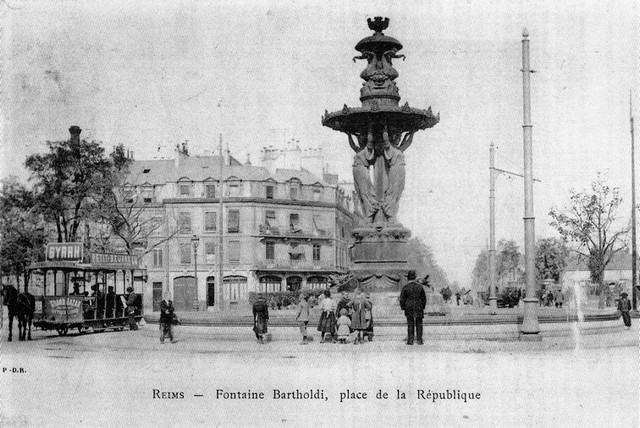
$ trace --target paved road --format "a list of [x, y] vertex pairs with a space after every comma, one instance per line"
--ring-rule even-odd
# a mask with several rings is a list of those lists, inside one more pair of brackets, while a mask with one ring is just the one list
[[[209, 329], [206, 335], [185, 329], [177, 344], [159, 344], [154, 326], [146, 326], [138, 332], [104, 333], [62, 337], [38, 332], [32, 342], [0, 342], [0, 367], [8, 369], [0, 374], [0, 426], [271, 426], [278, 425], [405, 426], [638, 426], [638, 328], [582, 337], [579, 347], [570, 336], [549, 337], [537, 344], [508, 341], [433, 341], [422, 347], [409, 347], [390, 337], [360, 346], [320, 344], [298, 345], [294, 329], [284, 330], [271, 343], [260, 345], [247, 338], [246, 329]], [[428, 392], [456, 391], [482, 394], [479, 400], [444, 399], [435, 401], [418, 398], [419, 389]], [[274, 389], [283, 392], [321, 390], [326, 399], [274, 399]], [[265, 399], [223, 399], [224, 392], [263, 392]], [[349, 390], [350, 395], [367, 393], [367, 398], [339, 400]], [[374, 398], [379, 388], [390, 394], [388, 399]], [[185, 397], [163, 400], [162, 393]], [[397, 389], [406, 394], [407, 399], [397, 399]]]

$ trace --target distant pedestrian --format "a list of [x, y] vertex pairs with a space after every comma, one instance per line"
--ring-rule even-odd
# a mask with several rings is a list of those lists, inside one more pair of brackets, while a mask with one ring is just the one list
[[302, 340], [301, 344], [304, 345], [308, 344], [307, 338], [308, 338], [307, 328], [309, 321], [309, 314], [310, 310], [309, 299], [309, 295], [305, 293], [301, 296], [296, 317], [296, 321], [298, 322], [301, 335], [302, 335]]
[[455, 293], [457, 306], [460, 306], [461, 294], [459, 291]]
[[175, 308], [174, 308], [172, 300], [170, 298], [170, 294], [167, 290], [164, 294], [164, 298], [161, 302], [160, 307], [160, 342], [164, 344], [165, 338], [168, 337], [171, 343], [175, 343], [173, 332], [174, 312]]
[[340, 343], [345, 344], [350, 334], [351, 326], [351, 321], [347, 315], [347, 309], [341, 309], [340, 316], [337, 321], [337, 329], [338, 339]]
[[129, 286], [126, 291], [129, 293], [127, 297], [127, 314], [128, 314], [130, 330], [138, 330], [139, 328], [135, 318], [137, 310], [138, 297], [133, 288]]
[[409, 281], [402, 289], [400, 297], [400, 304], [401, 308], [405, 313], [407, 320], [408, 335], [406, 345], [413, 345], [414, 337], [417, 336], [417, 341], [418, 345], [423, 345], [423, 316], [426, 305], [426, 295], [423, 286], [415, 281], [416, 275], [415, 270], [409, 270], [407, 277]]
[[329, 290], [324, 290], [324, 299], [320, 303], [321, 315], [317, 329], [321, 334], [321, 339], [320, 343], [324, 343], [326, 334], [330, 335], [334, 342], [336, 341], [335, 336], [335, 327], [336, 323], [335, 306]]
[[350, 306], [352, 309], [351, 328], [355, 330], [356, 334], [354, 344], [363, 344], [363, 335], [368, 326], [368, 323], [366, 317], [366, 311], [371, 309], [371, 304], [367, 301], [359, 288], [356, 288], [353, 300], [351, 301]]
[[631, 328], [631, 318], [629, 313], [631, 309], [631, 302], [627, 299], [628, 295], [625, 291], [620, 295], [621, 297], [619, 300], [617, 310], [620, 312], [625, 326], [629, 329]]
[[556, 307], [561, 308], [563, 307], [563, 303], [565, 302], [565, 297], [561, 289], [558, 290], [555, 300], [556, 302]]
[[264, 297], [262, 293], [258, 294], [256, 302], [253, 305], [252, 309], [254, 320], [254, 325], [253, 330], [256, 336], [257, 342], [263, 344], [264, 342], [264, 336], [268, 330], [268, 323], [269, 317], [268, 304]]

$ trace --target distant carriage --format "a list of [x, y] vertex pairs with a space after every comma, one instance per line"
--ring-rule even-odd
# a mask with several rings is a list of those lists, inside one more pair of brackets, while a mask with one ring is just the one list
[[[57, 260], [34, 263], [29, 267], [33, 278], [37, 278], [42, 287], [43, 293], [35, 296], [34, 326], [46, 330], [56, 330], [60, 336], [65, 335], [72, 329], [77, 329], [80, 334], [90, 329], [94, 331], [104, 331], [108, 329], [122, 331], [129, 323], [126, 290], [128, 286], [140, 290], [142, 286], [135, 286], [136, 282], [142, 283], [146, 277], [146, 270], [138, 268], [137, 257], [124, 254], [92, 254], [89, 263], [84, 263], [80, 260], [71, 261], [65, 260]], [[142, 293], [138, 292], [136, 296], [134, 319], [139, 322], [143, 316]], [[113, 293], [108, 293], [109, 287], [113, 287]]]

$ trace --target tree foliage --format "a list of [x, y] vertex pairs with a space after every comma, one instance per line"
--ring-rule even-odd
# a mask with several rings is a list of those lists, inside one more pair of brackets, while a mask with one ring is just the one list
[[37, 261], [40, 256], [44, 254], [44, 246], [46, 242], [46, 224], [36, 208], [36, 199], [33, 193], [14, 179], [8, 179], [1, 182], [0, 197], [0, 270], [3, 275], [14, 275], [19, 285], [21, 277], [26, 289], [29, 281], [29, 274], [27, 268], [32, 262]]
[[591, 183], [591, 189], [578, 192], [571, 189], [569, 206], [564, 210], [553, 208], [549, 214], [553, 220], [549, 223], [555, 227], [564, 238], [577, 244], [574, 250], [585, 260], [590, 271], [591, 282], [599, 284], [599, 289], [604, 289], [604, 272], [606, 267], [611, 261], [616, 253], [626, 247], [623, 239], [629, 229], [616, 229], [617, 211], [622, 201], [618, 188], [612, 188], [607, 185], [602, 175], [598, 174], [597, 178]]
[[114, 164], [105, 154], [104, 148], [95, 141], [87, 142], [76, 137], [66, 141], [47, 142], [48, 152], [29, 156], [25, 164], [31, 175], [30, 179], [33, 183], [36, 205], [46, 221], [55, 225], [57, 242], [73, 242], [79, 240], [82, 225], [91, 217], [109, 192], [113, 182]]
[[408, 251], [409, 255], [408, 260], [410, 266], [415, 266], [417, 277], [421, 278], [429, 274], [429, 283], [435, 288], [439, 289], [449, 286], [449, 281], [445, 272], [437, 263], [430, 247], [425, 244], [420, 238], [414, 237], [408, 240]]
[[[514, 240], [501, 239], [498, 243], [496, 253], [496, 262], [495, 271], [496, 285], [507, 280], [512, 277], [519, 281], [523, 273], [523, 258], [518, 246]], [[483, 249], [478, 256], [472, 274], [472, 285], [477, 290], [488, 290], [490, 283], [489, 254], [489, 250]]]
[[547, 280], [551, 280], [558, 282], [561, 278], [566, 267], [569, 254], [569, 251], [564, 240], [556, 238], [544, 238], [537, 241], [536, 249], [535, 262], [536, 272], [536, 277], [538, 281]]

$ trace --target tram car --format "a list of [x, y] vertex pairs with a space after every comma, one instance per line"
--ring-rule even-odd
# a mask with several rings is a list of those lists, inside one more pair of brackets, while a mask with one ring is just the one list
[[[34, 263], [30, 267], [32, 278], [43, 292], [34, 295], [35, 299], [34, 326], [43, 330], [55, 330], [62, 337], [75, 328], [80, 333], [88, 331], [122, 330], [130, 324], [130, 311], [137, 323], [143, 318], [142, 290], [147, 271], [139, 268], [137, 256], [125, 254], [90, 254], [88, 260], [82, 256], [82, 243], [66, 243], [62, 244], [47, 244], [47, 261]], [[127, 309], [130, 292], [126, 290], [132, 288], [135, 295], [131, 300], [134, 304], [131, 309]], [[63, 252], [60, 247], [66, 247]]]

